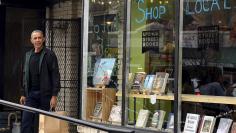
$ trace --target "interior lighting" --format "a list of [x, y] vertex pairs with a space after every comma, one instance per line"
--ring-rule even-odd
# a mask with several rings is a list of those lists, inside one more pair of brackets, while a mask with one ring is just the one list
[[105, 22], [109, 25], [113, 22], [110, 21]]

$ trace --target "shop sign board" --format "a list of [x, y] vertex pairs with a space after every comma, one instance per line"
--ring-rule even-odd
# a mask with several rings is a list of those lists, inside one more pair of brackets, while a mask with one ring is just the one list
[[159, 39], [160, 35], [159, 30], [154, 30], [156, 31], [152, 30], [154, 31], [143, 31], [142, 34], [142, 53], [144, 53], [148, 51], [160, 52], [159, 51]]
[[219, 26], [200, 26], [202, 27], [198, 27], [198, 46], [199, 50], [211, 48], [217, 50], [219, 50]]

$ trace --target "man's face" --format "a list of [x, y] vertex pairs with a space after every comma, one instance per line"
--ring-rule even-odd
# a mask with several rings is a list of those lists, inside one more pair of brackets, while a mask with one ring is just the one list
[[38, 32], [35, 32], [31, 34], [31, 42], [33, 45], [35, 49], [41, 48], [43, 45], [44, 40], [45, 40], [42, 33]]

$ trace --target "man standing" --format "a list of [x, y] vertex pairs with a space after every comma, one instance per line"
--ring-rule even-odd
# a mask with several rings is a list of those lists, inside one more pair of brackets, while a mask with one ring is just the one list
[[[57, 58], [54, 52], [46, 48], [43, 44], [45, 40], [44, 36], [42, 31], [38, 30], [34, 30], [31, 34], [31, 42], [34, 48], [26, 53], [25, 57], [25, 61], [23, 69], [23, 87], [21, 91], [21, 95], [20, 102], [22, 104], [30, 107], [37, 108], [47, 111], [51, 109], [56, 107], [57, 103], [57, 95], [60, 89], [60, 77]], [[35, 115], [27, 111], [23, 111], [21, 130], [22, 133], [34, 133], [34, 127]]]

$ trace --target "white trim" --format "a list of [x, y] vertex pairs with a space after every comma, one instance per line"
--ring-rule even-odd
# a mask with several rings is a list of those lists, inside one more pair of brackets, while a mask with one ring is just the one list
[[83, 43], [80, 45], [83, 45], [83, 52], [82, 57], [83, 57], [81, 62], [83, 66], [82, 68], [83, 70], [81, 71], [82, 77], [81, 76], [82, 80], [82, 102], [83, 100], [82, 105], [82, 119], [86, 119], [86, 100], [87, 102], [86, 96], [87, 80], [87, 66], [88, 50], [88, 38], [89, 22], [89, 1], [87, 0], [83, 0], [83, 36], [82, 40], [83, 38]]

